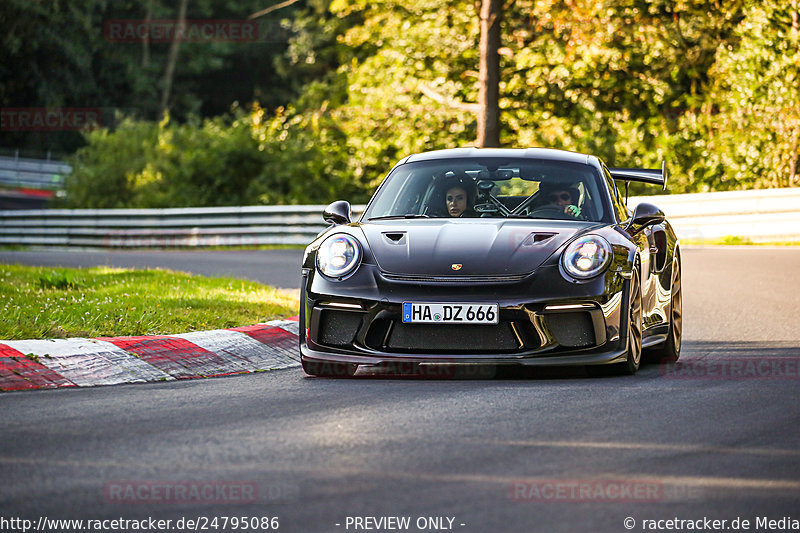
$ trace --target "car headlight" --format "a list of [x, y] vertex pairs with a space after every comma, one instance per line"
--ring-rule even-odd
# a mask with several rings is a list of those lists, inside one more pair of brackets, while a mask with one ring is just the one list
[[316, 262], [318, 269], [323, 275], [333, 278], [342, 278], [352, 273], [359, 265], [361, 258], [361, 250], [357, 240], [349, 235], [345, 234], [336, 234], [327, 238], [320, 246], [317, 252]]
[[575, 240], [565, 250], [561, 259], [564, 270], [572, 277], [580, 279], [587, 279], [596, 276], [605, 270], [611, 262], [612, 252], [610, 244], [602, 237], [595, 235], [588, 235]]

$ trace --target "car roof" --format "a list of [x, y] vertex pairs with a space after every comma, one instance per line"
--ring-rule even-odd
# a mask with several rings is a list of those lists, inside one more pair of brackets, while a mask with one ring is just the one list
[[562, 150], [543, 148], [482, 148], [468, 147], [439, 150], [414, 154], [407, 157], [402, 163], [448, 159], [496, 157], [501, 158], [520, 158], [541, 159], [588, 164], [591, 156], [584, 154]]

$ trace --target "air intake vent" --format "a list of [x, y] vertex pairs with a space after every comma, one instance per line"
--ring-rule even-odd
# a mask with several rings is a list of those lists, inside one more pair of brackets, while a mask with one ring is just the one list
[[358, 330], [361, 324], [363, 313], [352, 312], [327, 309], [323, 309], [320, 314], [318, 341], [321, 344], [340, 347], [347, 347], [351, 345]]
[[486, 352], [511, 352], [518, 351], [522, 345], [514, 334], [509, 322], [501, 322], [496, 325], [483, 325], [479, 326], [452, 324], [406, 324], [396, 320], [389, 334], [387, 351], [398, 351], [428, 353]]
[[405, 244], [405, 240], [406, 234], [405, 232], [385, 232], [383, 234], [388, 241], [392, 244]]
[[593, 324], [590, 314], [586, 312], [567, 312], [563, 313], [546, 314], [545, 321], [547, 328], [556, 339], [561, 346], [568, 347], [586, 347], [594, 345], [596, 343]]
[[531, 233], [522, 243], [523, 246], [528, 246], [537, 245], [544, 242], [548, 240], [556, 235], [555, 233]]

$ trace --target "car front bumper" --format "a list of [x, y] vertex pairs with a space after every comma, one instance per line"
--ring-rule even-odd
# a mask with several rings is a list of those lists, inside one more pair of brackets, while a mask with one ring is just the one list
[[[528, 277], [511, 281], [447, 282], [404, 281], [386, 275], [373, 265], [363, 265], [355, 275], [343, 281], [330, 280], [312, 271], [304, 271], [301, 310], [300, 355], [305, 363], [344, 363], [364, 365], [419, 364], [489, 364], [545, 366], [610, 364], [625, 361], [627, 336], [619, 333], [624, 330], [625, 276], [620, 272], [610, 271], [593, 280], [578, 283], [564, 278], [556, 266], [542, 267]], [[402, 324], [402, 303], [409, 302], [447, 302], [498, 303], [500, 323], [496, 326], [435, 324], [431, 325]]]

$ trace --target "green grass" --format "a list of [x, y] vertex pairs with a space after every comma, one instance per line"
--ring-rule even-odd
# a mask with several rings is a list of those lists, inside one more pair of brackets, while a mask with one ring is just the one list
[[[262, 245], [218, 246], [169, 246], [168, 250], [185, 251], [241, 251], [264, 250], [276, 250], [287, 249], [304, 250], [307, 244], [260, 244]], [[41, 247], [26, 245], [19, 245], [1, 244], [0, 251], [28, 251], [36, 249], [41, 249]], [[136, 247], [137, 251], [160, 251], [165, 249], [165, 247]], [[95, 247], [87, 246], [82, 249], [97, 251], [106, 251], [105, 247]]]
[[735, 245], [758, 246], [800, 246], [800, 242], [796, 241], [781, 241], [755, 242], [746, 237], [736, 236], [726, 236], [716, 239], [687, 239], [681, 240], [681, 244], [692, 245]]
[[102, 267], [86, 269], [31, 267], [15, 265], [0, 265], [0, 339], [25, 339], [166, 334], [248, 325], [296, 315], [299, 306], [296, 292], [279, 290], [257, 283], [227, 278], [210, 278], [165, 270], [139, 270]]

